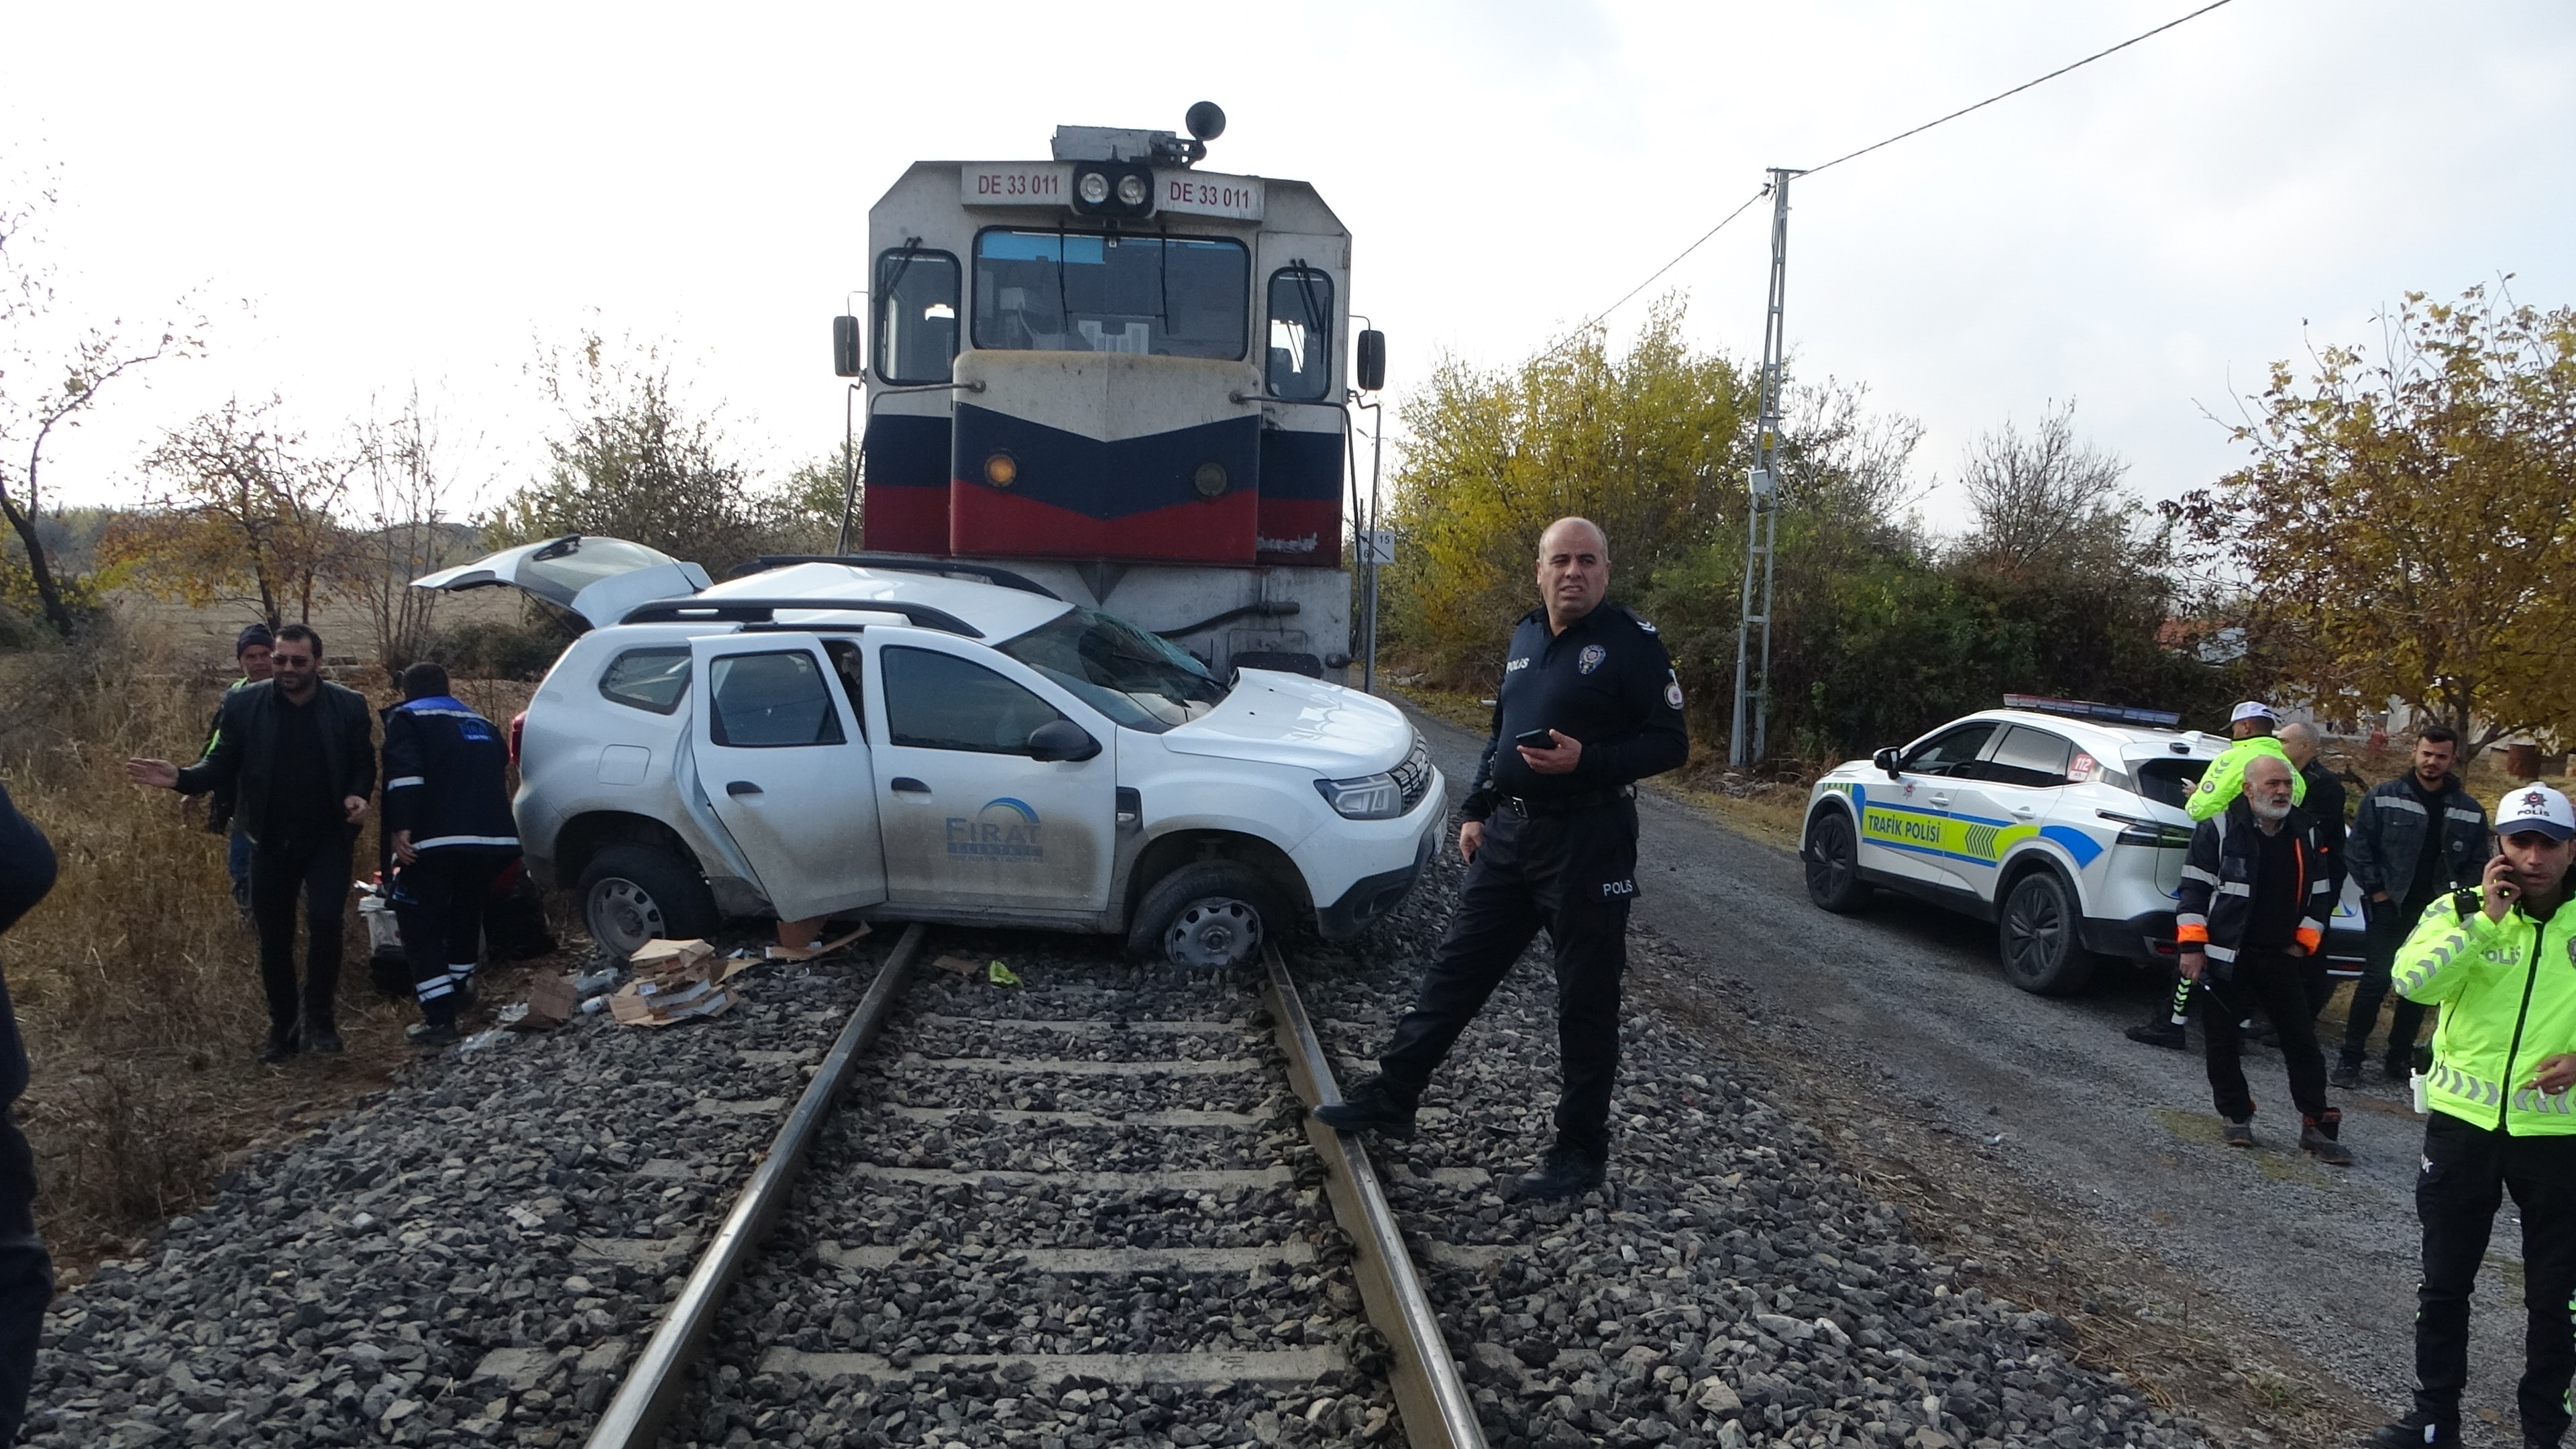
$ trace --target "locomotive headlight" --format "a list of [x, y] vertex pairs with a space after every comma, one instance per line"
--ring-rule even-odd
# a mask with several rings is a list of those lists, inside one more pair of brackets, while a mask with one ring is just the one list
[[1017, 461], [1006, 452], [996, 452], [988, 457], [984, 465], [984, 475], [988, 483], [998, 488], [1009, 488], [1017, 481]]
[[1085, 203], [1095, 206], [1105, 203], [1110, 193], [1110, 182], [1104, 173], [1097, 171], [1083, 171], [1077, 180], [1077, 193]]
[[1140, 175], [1130, 174], [1121, 178], [1116, 185], [1116, 193], [1121, 204], [1131, 208], [1143, 208], [1149, 194], [1145, 179]]
[[1222, 495], [1229, 485], [1229, 474], [1223, 464], [1212, 460], [1200, 464], [1195, 470], [1192, 477], [1193, 486], [1202, 497], [1212, 499]]

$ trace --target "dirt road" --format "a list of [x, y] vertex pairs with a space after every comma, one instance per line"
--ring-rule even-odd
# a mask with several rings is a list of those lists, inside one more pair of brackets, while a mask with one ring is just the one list
[[[2113, 968], [2075, 999], [2032, 997], [2002, 980], [1991, 927], [1885, 896], [1858, 917], [1832, 917], [1809, 904], [1794, 853], [1732, 833], [1701, 810], [1649, 792], [1639, 801], [1643, 835], [1635, 922], [1665, 973], [1641, 980], [1641, 996], [1694, 1017], [1785, 1100], [1832, 1122], [1846, 1151], [1918, 1183], [1942, 1234], [1989, 1259], [2003, 1290], [2058, 1297], [2090, 1315], [2101, 1353], [2222, 1423], [2272, 1426], [2271, 1441], [2362, 1442], [2352, 1427], [2394, 1415], [2409, 1390], [2418, 1233], [2411, 1203], [2421, 1123], [2376, 1075], [2358, 1092], [2339, 1092], [2355, 1166], [2327, 1169], [2295, 1150], [2297, 1122], [2276, 1052], [2250, 1054], [2259, 1151], [2221, 1147], [2199, 1056], [2129, 1044], [2120, 1031], [2153, 1010], [2162, 982]], [[2473, 1366], [2471, 1441], [2511, 1442], [2511, 1379], [2475, 1365], [2521, 1366], [2519, 1225], [2507, 1203], [2480, 1287]], [[1482, 740], [1417, 713], [1440, 768], [1463, 787]]]

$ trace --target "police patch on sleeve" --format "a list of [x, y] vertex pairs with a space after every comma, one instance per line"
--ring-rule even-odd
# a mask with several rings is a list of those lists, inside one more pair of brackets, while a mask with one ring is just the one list
[[[1678, 711], [1684, 708], [1684, 695], [1677, 676], [1677, 671], [1668, 670], [1668, 681], [1664, 694], [1665, 703], [1672, 709]], [[2576, 942], [2571, 942], [2571, 947], [2576, 947]]]
[[1596, 670], [1606, 659], [1606, 648], [1597, 644], [1584, 646], [1578, 657], [1578, 673], [1588, 675]]

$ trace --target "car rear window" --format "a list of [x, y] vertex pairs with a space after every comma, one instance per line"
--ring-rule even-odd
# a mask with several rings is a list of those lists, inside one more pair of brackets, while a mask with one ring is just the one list
[[690, 676], [691, 653], [687, 645], [634, 648], [618, 654], [605, 669], [598, 686], [602, 696], [621, 705], [666, 715], [674, 712], [685, 693]]
[[2151, 800], [2177, 808], [2183, 808], [2192, 791], [2211, 762], [2203, 759], [2167, 755], [2130, 763], [2137, 780], [2137, 793]]

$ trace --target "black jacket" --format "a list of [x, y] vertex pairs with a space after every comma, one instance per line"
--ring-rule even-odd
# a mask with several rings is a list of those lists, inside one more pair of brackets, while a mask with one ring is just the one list
[[2363, 796], [2346, 843], [2346, 866], [2366, 897], [2375, 890], [2388, 893], [2391, 905], [2403, 906], [2414, 881], [2427, 830], [2438, 825], [2445, 833], [2443, 868], [2436, 883], [2438, 893], [2479, 885], [2491, 854], [2485, 813], [2452, 775], [2447, 777], [2434, 805], [2443, 818], [2435, 822], [2416, 793], [2411, 774], [2381, 784]]
[[2348, 873], [2347, 849], [2346, 790], [2340, 778], [2320, 760], [2312, 758], [2301, 772], [2306, 784], [2306, 796], [2299, 806], [2314, 822], [2315, 840], [2329, 867], [2331, 886], [2330, 903], [2339, 903]]
[[[1488, 819], [1500, 798], [1517, 797], [1541, 801], [1614, 789], [1684, 764], [1689, 750], [1681, 689], [1670, 659], [1653, 626], [1618, 604], [1605, 601], [1560, 634], [1551, 634], [1543, 607], [1523, 617], [1514, 632], [1496, 702], [1493, 729], [1461, 814], [1468, 820]], [[1528, 768], [1511, 742], [1520, 734], [1543, 729], [1556, 730], [1584, 746], [1574, 772], [1546, 777]]]
[[2189, 846], [2178, 892], [2177, 941], [2184, 949], [2203, 948], [2221, 980], [2228, 978], [2251, 919], [2256, 894], [2288, 890], [2300, 901], [2295, 938], [2312, 954], [2321, 949], [2326, 922], [2334, 907], [2328, 870], [2315, 841], [2315, 823], [2304, 808], [2294, 807], [2280, 828], [2292, 835], [2295, 870], [2292, 880], [2265, 880], [2260, 872], [2262, 831], [2249, 802], [2239, 795], [2225, 810], [2198, 823]]
[[409, 701], [387, 712], [383, 753], [385, 782], [383, 833], [410, 830], [413, 848], [425, 853], [446, 850], [516, 850], [518, 842], [507, 782], [507, 747], [494, 724], [454, 698], [441, 696]]
[[[179, 771], [178, 790], [191, 795], [231, 785], [236, 796], [235, 819], [254, 843], [260, 841], [269, 823], [278, 711], [274, 681], [261, 681], [230, 691], [223, 700], [213, 746], [200, 762]], [[291, 768], [321, 768], [330, 783], [330, 799], [371, 796], [376, 776], [373, 736], [365, 697], [343, 686], [321, 680], [314, 705], [323, 746], [321, 760], [291, 762]]]
[[[49, 892], [56, 879], [57, 859], [44, 834], [17, 812], [4, 789], [0, 787], [0, 933], [8, 929]], [[28, 1063], [4, 983], [0, 981], [0, 1111], [22, 1094], [28, 1082]]]

